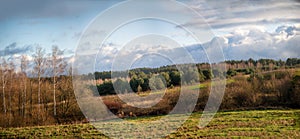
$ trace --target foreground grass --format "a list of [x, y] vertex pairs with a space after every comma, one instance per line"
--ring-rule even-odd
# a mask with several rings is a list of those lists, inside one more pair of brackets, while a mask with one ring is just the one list
[[[265, 137], [266, 138], [300, 138], [300, 110], [264, 110], [260, 111], [256, 110], [257, 111], [244, 111], [222, 112], [217, 113], [214, 118], [207, 127], [200, 129], [197, 124], [198, 124], [201, 113], [193, 113], [191, 117], [187, 120], [183, 126], [177, 129], [177, 131], [167, 136], [166, 138], [226, 138], [252, 137], [257, 138]], [[12, 128], [6, 128], [0, 129], [0, 138], [107, 138], [102, 133], [95, 129], [92, 125], [88, 124], [79, 124], [75, 125], [44, 126], [34, 127]], [[162, 116], [156, 116], [154, 117], [146, 117], [142, 118], [128, 119], [129, 121], [136, 122], [145, 122], [159, 119]]]

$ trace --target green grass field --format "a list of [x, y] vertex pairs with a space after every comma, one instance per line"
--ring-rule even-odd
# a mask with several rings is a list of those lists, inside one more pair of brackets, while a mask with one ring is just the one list
[[[166, 138], [238, 138], [243, 137], [258, 138], [300, 138], [300, 110], [256, 110], [252, 111], [243, 111], [225, 112], [221, 112], [217, 113], [215, 117], [208, 126], [202, 129], [198, 128], [197, 124], [202, 113], [193, 113], [191, 117], [187, 120], [183, 126], [177, 129], [177, 131], [167, 136]], [[0, 129], [0, 138], [106, 138], [103, 134], [95, 129], [92, 125], [88, 124], [78, 124], [76, 125], [68, 125], [46, 126], [33, 127], [11, 128], [4, 128]], [[154, 117], [149, 117], [129, 119], [127, 120], [134, 122], [138, 122], [149, 121], [161, 118], [159, 115]]]

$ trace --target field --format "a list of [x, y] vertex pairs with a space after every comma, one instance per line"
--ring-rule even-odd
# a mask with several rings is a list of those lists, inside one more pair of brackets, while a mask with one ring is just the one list
[[[183, 126], [177, 129], [177, 131], [167, 136], [166, 138], [238, 138], [243, 137], [262, 138], [260, 137], [269, 138], [300, 138], [300, 110], [256, 110], [252, 111], [240, 111], [218, 112], [208, 126], [202, 129], [197, 126], [201, 113], [193, 113], [191, 117], [185, 122]], [[74, 125], [67, 125], [45, 126], [14, 128], [4, 128], [0, 129], [0, 138], [31, 138], [35, 137], [42, 138], [107, 138], [90, 124], [78, 124]], [[153, 116], [155, 117], [134, 118], [126, 119], [134, 123], [137, 122], [150, 121], [162, 118], [159, 116]]]

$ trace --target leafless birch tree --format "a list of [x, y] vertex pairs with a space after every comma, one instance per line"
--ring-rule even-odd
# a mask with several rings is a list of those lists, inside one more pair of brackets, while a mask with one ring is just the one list
[[1, 73], [2, 89], [3, 105], [3, 113], [5, 114], [7, 113], [6, 100], [6, 95], [5, 88], [8, 80], [7, 79], [8, 65], [5, 59], [3, 58], [2, 57], [1, 66]]
[[26, 111], [27, 95], [27, 74], [26, 72], [28, 64], [27, 56], [26, 55], [22, 55], [21, 60], [21, 66], [20, 64], [22, 80], [23, 86], [21, 87], [23, 87], [22, 91], [23, 89], [22, 94], [22, 107], [23, 117], [26, 117]]
[[34, 63], [35, 65], [34, 70], [36, 74], [38, 81], [38, 109], [40, 112], [41, 96], [41, 82], [42, 84], [41, 78], [45, 71], [45, 50], [41, 47], [36, 47], [36, 50], [34, 55], [33, 53]]
[[53, 46], [52, 49], [52, 53], [51, 64], [52, 72], [51, 70], [53, 81], [53, 104], [54, 116], [56, 116], [56, 95], [57, 81], [57, 77], [63, 73], [65, 69], [67, 64], [66, 63], [63, 56], [63, 51], [58, 48], [57, 46]]

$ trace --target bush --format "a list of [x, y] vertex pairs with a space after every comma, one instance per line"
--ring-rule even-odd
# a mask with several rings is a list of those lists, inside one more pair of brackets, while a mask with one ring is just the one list
[[293, 106], [292, 107], [300, 108], [300, 75], [295, 75], [297, 76], [294, 76], [292, 83], [291, 99], [292, 101]]
[[227, 72], [227, 77], [232, 77], [236, 75], [237, 73], [235, 70], [231, 69], [230, 68]]
[[105, 95], [116, 94], [114, 90], [113, 83], [110, 81], [105, 81], [103, 84], [97, 85], [97, 88], [100, 95]]

